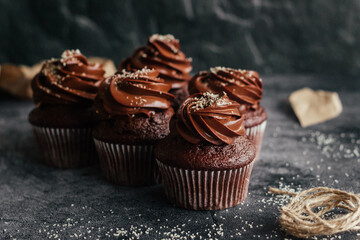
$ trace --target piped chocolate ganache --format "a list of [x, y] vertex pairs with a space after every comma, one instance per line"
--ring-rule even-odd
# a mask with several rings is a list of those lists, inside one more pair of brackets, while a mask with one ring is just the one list
[[240, 111], [243, 113], [250, 110], [256, 110], [260, 108], [260, 101], [262, 97], [263, 87], [262, 81], [259, 77], [258, 73], [254, 71], [250, 71], [246, 70], [236, 69], [221, 67], [215, 67], [210, 69], [210, 71], [205, 71], [201, 72], [193, 77], [189, 84], [189, 91], [192, 95], [192, 93], [200, 92], [200, 93], [209, 91], [215, 93], [222, 92], [222, 91], [226, 92], [230, 99], [237, 102], [241, 104]]
[[178, 105], [188, 94], [187, 89], [188, 82], [191, 78], [189, 74], [192, 68], [192, 62], [191, 58], [186, 58], [185, 54], [180, 49], [179, 40], [172, 35], [169, 34], [165, 35], [154, 34], [148, 38], [148, 44], [135, 50], [132, 56], [122, 61], [119, 67], [120, 70], [124, 69], [127, 71], [135, 71], [144, 68], [145, 66], [156, 69], [159, 73], [159, 77], [164, 79], [166, 83], [170, 84], [171, 88], [170, 93], [174, 93]]
[[34, 94], [33, 98], [37, 105], [46, 104], [58, 104], [81, 105], [91, 106], [96, 95], [99, 86], [104, 77], [105, 72], [102, 68], [102, 64], [90, 64], [85, 56], [78, 50], [65, 50], [59, 59], [52, 59], [45, 62], [40, 73], [36, 75], [32, 82], [32, 87]]
[[187, 141], [194, 144], [197, 144], [201, 142], [207, 142], [215, 145], [228, 144], [232, 144], [237, 136], [245, 135], [245, 129], [243, 125], [243, 118], [240, 113], [239, 108], [239, 104], [229, 99], [226, 93], [215, 94], [208, 92], [201, 94], [195, 94], [185, 100], [178, 110], [177, 129], [180, 135]]
[[65, 50], [62, 54], [60, 59], [52, 59], [45, 61], [41, 70], [34, 78], [31, 83], [33, 93], [33, 97], [36, 107], [30, 112], [29, 117], [30, 124], [37, 126], [61, 128], [76, 127], [84, 128], [91, 127], [96, 120], [92, 106], [99, 87], [104, 78], [105, 71], [103, 69], [101, 64], [90, 64], [85, 56], [78, 50]]
[[100, 140], [115, 142], [122, 142], [126, 140], [128, 143], [135, 144], [138, 142], [150, 141], [149, 142], [164, 138], [169, 132], [169, 122], [174, 113], [170, 103], [174, 96], [168, 92], [172, 86], [159, 77], [159, 73], [157, 70], [144, 68], [133, 72], [123, 71], [108, 78], [102, 83], [99, 89], [99, 93], [95, 101], [95, 110], [103, 121], [94, 131], [94, 137]]
[[99, 90], [99, 99], [102, 103], [103, 110], [100, 106], [99, 113], [105, 118], [115, 117], [119, 115], [123, 115], [144, 114], [149, 116], [159, 110], [165, 110], [170, 108], [170, 101], [175, 97], [167, 92], [171, 89], [170, 85], [164, 82], [164, 80], [158, 77], [159, 74], [157, 70], [145, 68], [132, 73], [124, 70], [120, 73], [107, 78], [101, 86]]

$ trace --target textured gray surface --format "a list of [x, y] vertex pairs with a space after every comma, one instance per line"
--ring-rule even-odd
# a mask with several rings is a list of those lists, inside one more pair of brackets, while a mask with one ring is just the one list
[[182, 47], [186, 54], [194, 59], [194, 70], [204, 70], [215, 65], [253, 69], [268, 73], [315, 73], [325, 73], [360, 74], [360, 24], [360, 1], [356, 0], [339, 1], [335, 0], [304, 0], [300, 1], [282, 0], [243, 0], [239, 1], [227, 0], [121, 0], [91, 0], [85, 1], [55, 0], [51, 1], [45, 0], [0, 0], [0, 63], [7, 62], [22, 64], [32, 64], [43, 59], [59, 56], [65, 48], [79, 48], [87, 55], [103, 56], [113, 59], [117, 64], [131, 53], [135, 47], [145, 44], [148, 36], [153, 33], [172, 33], [181, 40]]
[[[269, 186], [279, 187], [302, 188], [325, 186], [360, 192], [360, 148], [360, 110], [358, 104], [360, 102], [359, 81], [346, 77], [280, 75], [282, 76], [264, 76], [265, 95], [262, 102], [268, 111], [269, 118], [260, 159], [255, 165], [251, 179], [248, 197], [244, 203], [230, 209], [221, 211], [190, 211], [172, 207], [166, 200], [161, 186], [141, 188], [129, 188], [113, 186], [102, 179], [97, 166], [79, 170], [58, 170], [41, 165], [34, 140], [27, 119], [27, 115], [33, 105], [27, 102], [13, 101], [0, 101], [0, 239], [43, 239], [47, 238], [62, 239], [92, 239], [115, 238], [124, 239], [140, 237], [140, 239], [159, 239], [164, 238], [189, 239], [192, 234], [195, 238], [240, 239], [294, 239], [280, 231], [277, 219], [279, 212], [278, 207], [287, 200], [281, 197], [275, 197], [267, 193]], [[322, 124], [304, 129], [300, 127], [286, 100], [290, 92], [304, 86], [334, 91], [338, 91], [344, 107], [343, 113], [337, 118]], [[336, 235], [334, 239], [359, 239], [355, 232]]]

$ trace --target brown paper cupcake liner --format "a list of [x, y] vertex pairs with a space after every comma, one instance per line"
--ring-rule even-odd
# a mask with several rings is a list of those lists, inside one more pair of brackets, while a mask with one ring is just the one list
[[256, 156], [255, 160], [259, 158], [259, 156], [261, 148], [263, 136], [266, 128], [266, 125], [267, 121], [265, 121], [260, 124], [250, 128], [246, 128], [246, 135], [252, 140], [256, 147], [257, 153], [256, 151]]
[[91, 128], [56, 128], [40, 127], [32, 125], [33, 131], [39, 146], [40, 151], [43, 156], [43, 161], [50, 166], [61, 168], [77, 168], [91, 165], [97, 162], [97, 156], [92, 138], [92, 132]]
[[142, 186], [153, 185], [160, 182], [158, 167], [154, 158], [154, 145], [127, 145], [123, 144], [109, 143], [94, 139], [96, 148], [99, 155], [102, 172], [105, 178], [114, 184], [126, 186]]
[[250, 177], [254, 161], [240, 168], [228, 170], [191, 170], [168, 166], [157, 160], [163, 181], [166, 195], [170, 202], [177, 206], [194, 210], [213, 210], [229, 208], [236, 205], [245, 200], [247, 194]]

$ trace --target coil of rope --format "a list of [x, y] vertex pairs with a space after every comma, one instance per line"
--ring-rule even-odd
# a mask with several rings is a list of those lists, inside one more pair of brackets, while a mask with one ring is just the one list
[[279, 220], [283, 230], [292, 235], [301, 238], [306, 238], [323, 235], [330, 235], [346, 231], [356, 231], [360, 230], [360, 196], [356, 194], [331, 188], [323, 187], [316, 187], [297, 193], [290, 192], [270, 187], [270, 192], [276, 194], [294, 195], [289, 203], [281, 208], [281, 215]]

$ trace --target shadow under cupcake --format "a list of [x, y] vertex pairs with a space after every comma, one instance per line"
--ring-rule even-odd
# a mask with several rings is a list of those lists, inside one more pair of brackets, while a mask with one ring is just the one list
[[244, 119], [239, 110], [239, 104], [230, 100], [225, 93], [215, 94], [207, 92], [202, 94], [194, 94], [187, 98], [180, 107], [177, 113], [176, 128], [170, 135], [156, 144], [155, 153], [163, 181], [166, 195], [170, 202], [179, 207], [196, 210], [209, 210], [229, 208], [245, 200], [247, 195], [251, 172], [256, 154], [256, 149], [253, 143], [245, 134]]

